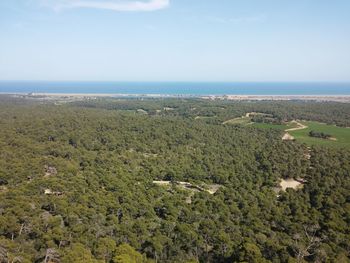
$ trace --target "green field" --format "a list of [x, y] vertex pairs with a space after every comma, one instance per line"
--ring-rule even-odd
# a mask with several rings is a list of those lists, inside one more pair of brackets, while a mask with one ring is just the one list
[[294, 123], [282, 124], [277, 124], [261, 123], [255, 123], [251, 126], [258, 128], [270, 129], [268, 128], [275, 129], [284, 130], [297, 127]]
[[[338, 127], [334, 125], [329, 125], [317, 122], [307, 121], [309, 122], [300, 122], [309, 127], [301, 130], [291, 131], [287, 132], [292, 135], [297, 141], [311, 145], [317, 145], [333, 147], [342, 148], [350, 148], [350, 128]], [[284, 124], [257, 123], [252, 122], [251, 118], [243, 116], [243, 117], [232, 119], [225, 122], [223, 124], [241, 125], [245, 126], [250, 125], [253, 127], [264, 129], [277, 129], [283, 131], [294, 128], [298, 127], [297, 123], [291, 122]], [[318, 138], [310, 137], [309, 134], [310, 131], [322, 132], [330, 135], [337, 140], [330, 140]]]
[[294, 123], [278, 124], [265, 123], [261, 123], [253, 122], [251, 118], [249, 117], [244, 116], [240, 117], [225, 121], [223, 124], [240, 125], [246, 126], [248, 125], [252, 125], [252, 127], [260, 128], [265, 129], [275, 129], [284, 130], [297, 127], [298, 126]]
[[[303, 122], [301, 123], [309, 127], [301, 130], [293, 131], [288, 132], [298, 141], [310, 145], [319, 145], [333, 147], [342, 148], [342, 147], [346, 148], [350, 148], [350, 128], [338, 127], [333, 125], [329, 125], [316, 122]], [[293, 123], [281, 125], [273, 124], [259, 123], [255, 123], [251, 126], [258, 128], [267, 129], [276, 129], [284, 131], [284, 130], [296, 127]], [[323, 132], [330, 135], [334, 138], [337, 140], [330, 140], [310, 137], [309, 134], [310, 131]]]
[[[339, 127], [332, 125], [328, 125], [316, 122], [301, 122], [309, 128], [301, 130], [289, 132], [292, 136], [294, 136], [296, 140], [310, 145], [321, 145], [341, 148], [342, 147], [350, 148], [350, 129], [348, 128]], [[329, 134], [338, 140], [334, 140], [336, 141], [330, 140], [310, 137], [308, 133], [311, 131], [323, 132]]]

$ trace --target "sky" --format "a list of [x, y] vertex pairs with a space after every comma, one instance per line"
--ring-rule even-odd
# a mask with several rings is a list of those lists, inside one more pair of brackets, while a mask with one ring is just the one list
[[239, 81], [255, 82], [264, 81], [313, 81], [350, 82], [350, 0], [137, 0], [0, 0], [0, 80], [105, 81], [220, 81], [224, 82]]

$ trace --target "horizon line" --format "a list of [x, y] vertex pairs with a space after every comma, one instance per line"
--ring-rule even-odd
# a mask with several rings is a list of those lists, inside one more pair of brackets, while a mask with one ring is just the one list
[[99, 83], [103, 82], [110, 83], [339, 83], [350, 84], [350, 80], [324, 80], [326, 81], [318, 80], [303, 80], [305, 81], [297, 80], [272, 80], [264, 81], [266, 80], [258, 81], [260, 80], [248, 81], [240, 81], [230, 80], [226, 81], [222, 80], [217, 81], [213, 80], [208, 81], [202, 80], [145, 80], [1, 80], [0, 78], [0, 82], [77, 82], [94, 83], [99, 82]]

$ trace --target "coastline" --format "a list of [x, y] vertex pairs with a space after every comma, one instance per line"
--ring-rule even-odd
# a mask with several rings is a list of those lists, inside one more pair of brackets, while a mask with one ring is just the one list
[[0, 92], [0, 96], [3, 95], [32, 99], [54, 100], [57, 99], [67, 100], [74, 99], [72, 100], [87, 99], [94, 99], [106, 97], [107, 98], [154, 98], [195, 98], [207, 100], [217, 100], [240, 101], [286, 101], [297, 100], [304, 101], [335, 102], [339, 102], [350, 103], [350, 95], [280, 95], [243, 95], [245, 94], [239, 95], [214, 95], [182, 94], [138, 94], [116, 93], [36, 93], [14, 92]]

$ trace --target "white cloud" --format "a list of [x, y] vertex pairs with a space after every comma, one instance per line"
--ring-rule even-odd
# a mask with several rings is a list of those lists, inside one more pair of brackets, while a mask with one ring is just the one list
[[44, 4], [52, 7], [56, 10], [68, 9], [75, 8], [85, 8], [104, 9], [116, 11], [127, 11], [131, 12], [136, 11], [153, 11], [163, 9], [170, 5], [170, 0], [146, 0], [142, 1], [142, 0], [138, 1], [134, 0], [44, 0]]

